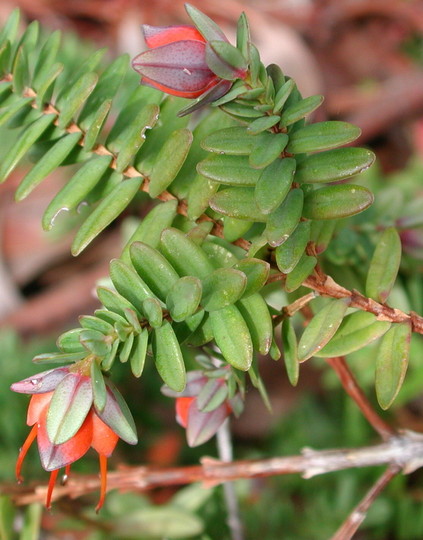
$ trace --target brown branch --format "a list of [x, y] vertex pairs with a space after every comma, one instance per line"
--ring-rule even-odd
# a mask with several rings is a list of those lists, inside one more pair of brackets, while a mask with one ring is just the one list
[[393, 428], [380, 417], [371, 404], [358, 384], [344, 357], [336, 357], [334, 358], [327, 358], [326, 361], [334, 370], [338, 376], [344, 389], [355, 402], [360, 409], [362, 413], [374, 429], [378, 432], [382, 439], [386, 441], [393, 436], [395, 436], [396, 432]]
[[356, 506], [352, 512], [341, 526], [331, 538], [331, 540], [351, 540], [366, 517], [368, 510], [379, 495], [394, 477], [400, 472], [400, 468], [397, 466], [390, 466], [385, 471], [370, 489], [360, 503]]
[[[126, 491], [142, 491], [164, 486], [189, 484], [202, 481], [207, 488], [229, 481], [286, 474], [300, 474], [307, 479], [317, 475], [352, 468], [358, 468], [388, 464], [402, 470], [405, 475], [423, 466], [423, 434], [410, 431], [404, 431], [384, 442], [373, 446], [349, 449], [340, 449], [316, 451], [306, 447], [300, 455], [251, 461], [222, 462], [211, 458], [203, 458], [201, 465], [173, 468], [156, 469], [152, 467], [124, 467], [108, 474], [108, 489], [118, 489]], [[74, 498], [99, 490], [100, 478], [92, 476], [75, 475], [70, 477], [65, 486], [55, 487], [54, 500], [66, 496]], [[45, 500], [47, 486], [13, 487], [2, 487], [2, 493], [11, 495], [16, 504], [24, 505]]]

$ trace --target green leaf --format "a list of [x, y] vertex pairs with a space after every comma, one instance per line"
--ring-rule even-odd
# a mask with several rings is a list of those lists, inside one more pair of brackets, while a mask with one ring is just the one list
[[182, 353], [177, 339], [170, 323], [165, 320], [162, 326], [153, 330], [153, 354], [157, 371], [166, 385], [176, 392], [181, 392], [185, 388], [186, 380], [185, 368]]
[[95, 88], [87, 100], [78, 118], [78, 123], [83, 130], [87, 130], [93, 123], [99, 109], [105, 101], [111, 101], [117, 92], [128, 69], [129, 59], [129, 55], [125, 54], [120, 56], [107, 67], [101, 75]]
[[288, 275], [296, 266], [303, 255], [310, 238], [311, 221], [301, 221], [297, 226], [295, 230], [285, 242], [277, 247], [275, 251], [276, 263], [280, 271]]
[[69, 89], [65, 97], [60, 101], [59, 106], [61, 106], [58, 122], [58, 126], [63, 129], [73, 120], [76, 114], [88, 97], [93, 91], [96, 85], [98, 78], [97, 73], [86, 73]]
[[312, 219], [320, 220], [327, 219], [337, 219], [351, 216], [359, 213], [363, 211], [373, 203], [374, 197], [372, 193], [365, 187], [358, 185], [341, 184], [324, 187], [311, 192], [306, 197], [304, 203], [303, 216]]
[[119, 359], [121, 363], [126, 363], [128, 360], [133, 346], [134, 340], [134, 334], [132, 331], [126, 338], [123, 343], [123, 345], [119, 353]]
[[220, 28], [214, 21], [199, 10], [191, 4], [185, 4], [185, 8], [187, 13], [200, 33], [201, 33], [205, 40], [208, 41], [219, 40], [226, 41], [226, 37], [223, 32]]
[[358, 311], [345, 317], [337, 331], [333, 337], [321, 350], [314, 353], [314, 356], [321, 357], [332, 357], [343, 356], [360, 349], [382, 336], [390, 329], [391, 323], [387, 321], [378, 321], [374, 315], [369, 312]]
[[230, 81], [236, 80], [239, 76], [239, 72], [231, 66], [222, 58], [220, 54], [216, 52], [214, 45], [218, 42], [214, 41], [212, 42], [207, 42], [205, 48], [205, 56], [206, 62], [210, 70], [220, 78]]
[[254, 168], [261, 169], [273, 163], [278, 158], [285, 148], [288, 141], [288, 136], [284, 133], [276, 133], [263, 132], [260, 137], [249, 156], [249, 164]]
[[273, 334], [273, 329], [272, 320], [266, 303], [260, 294], [254, 294], [236, 302], [236, 306], [241, 314], [248, 328], [254, 349], [263, 355], [268, 354], [271, 346]]
[[0, 166], [0, 183], [3, 182], [14, 169], [20, 160], [30, 148], [50, 125], [52, 124], [56, 116], [57, 115], [52, 114], [43, 115], [24, 130], [17, 141], [9, 150], [8, 154], [4, 158]]
[[78, 329], [73, 329], [63, 333], [59, 336], [56, 342], [57, 346], [63, 351], [69, 353], [80, 352], [84, 350], [79, 338], [83, 329], [77, 328]]
[[215, 131], [207, 136], [201, 143], [202, 148], [211, 152], [230, 155], [249, 155], [257, 143], [258, 138], [249, 133], [245, 127], [237, 126], [227, 128]]
[[260, 259], [251, 258], [247, 258], [236, 263], [232, 268], [242, 271], [246, 276], [247, 280], [247, 284], [242, 297], [246, 298], [260, 291], [266, 283], [270, 272], [270, 265], [266, 262]]
[[[148, 298], [153, 298], [155, 295], [149, 287], [134, 269], [119, 259], [113, 259], [110, 264], [110, 276], [117, 291], [132, 304], [141, 315], [143, 312], [143, 301]], [[124, 316], [126, 313], [120, 313]]]
[[411, 335], [411, 325], [406, 321], [401, 323], [394, 323], [382, 339], [379, 348], [376, 359], [376, 370], [375, 383], [377, 398], [380, 405], [384, 410], [390, 407], [398, 393], [402, 385], [408, 365], [409, 354]]
[[281, 159], [277, 159], [263, 170], [257, 182], [255, 189], [255, 199], [260, 210], [265, 214], [269, 214], [277, 209], [287, 196], [291, 188], [293, 178], [295, 173], [296, 161], [292, 158], [285, 158]]
[[177, 213], [177, 208], [178, 204], [177, 200], [172, 200], [162, 203], [160, 203], [156, 206], [145, 216], [128, 241], [121, 255], [121, 259], [125, 262], [130, 263], [130, 247], [133, 243], [138, 241], [148, 245], [154, 248], [157, 248], [159, 244], [162, 231], [166, 228], [170, 227]]
[[93, 116], [91, 123], [85, 135], [84, 140], [84, 148], [87, 152], [91, 150], [96, 143], [101, 131], [110, 111], [112, 103], [111, 99], [104, 101], [98, 108]]
[[236, 302], [242, 295], [245, 289], [247, 280], [245, 274], [238, 270], [230, 268], [219, 268], [202, 280], [202, 286], [203, 292], [201, 302], [202, 307], [207, 311], [219, 310]]
[[378, 242], [369, 267], [366, 283], [366, 295], [382, 303], [386, 301], [394, 285], [398, 272], [401, 259], [401, 240], [397, 231], [394, 227], [388, 227], [382, 234]]
[[43, 109], [44, 99], [48, 91], [52, 86], [58, 77], [62, 72], [65, 66], [61, 63], [56, 63], [44, 74], [42, 79], [40, 78], [39, 85], [35, 102], [39, 110]]
[[61, 36], [61, 31], [56, 31], [48, 36], [38, 56], [34, 71], [32, 82], [32, 88], [37, 92], [50, 71], [55, 61], [60, 46]]
[[133, 266], [141, 278], [153, 292], [156, 295], [164, 302], [170, 290], [179, 279], [179, 275], [165, 257], [156, 249], [146, 244], [139, 242], [134, 242], [130, 248], [130, 255]]
[[[69, 440], [77, 433], [85, 419], [92, 405], [93, 397], [91, 382], [89, 378], [69, 373], [58, 385], [51, 399], [47, 414], [47, 420], [46, 425], [48, 437], [53, 444], [61, 444]], [[52, 467], [50, 461], [55, 459], [54, 454], [51, 456], [46, 456], [49, 460], [47, 464], [43, 462], [43, 466], [50, 465], [45, 469], [52, 470], [58, 467]]]
[[213, 267], [204, 251], [200, 247], [179, 230], [172, 228], [164, 230], [161, 236], [160, 250], [175, 269], [179, 275], [184, 276], [192, 275], [201, 279], [205, 278], [213, 271]]
[[144, 368], [147, 351], [148, 342], [149, 334], [147, 329], [143, 329], [143, 331], [138, 335], [134, 337], [134, 342], [132, 350], [129, 359], [132, 373], [137, 378], [141, 377]]
[[99, 299], [103, 306], [112, 312], [116, 313], [124, 318], [125, 314], [125, 308], [134, 309], [134, 306], [124, 297], [112, 290], [105, 287], [97, 287], [96, 291]]
[[287, 107], [283, 112], [281, 116], [280, 126], [288, 126], [294, 123], [308, 115], [316, 109], [321, 105], [324, 99], [323, 95], [314, 95], [301, 100], [294, 104]]
[[141, 176], [124, 180], [120, 183], [104, 198], [93, 212], [88, 217], [79, 230], [72, 245], [72, 254], [76, 256], [83, 251], [88, 244], [117, 217], [121, 214], [135, 196], [144, 180]]
[[292, 292], [296, 290], [306, 279], [313, 271], [317, 263], [317, 258], [303, 254], [293, 270], [289, 273], [286, 279], [285, 286], [285, 290], [288, 292]]
[[137, 314], [134, 310], [126, 308], [125, 309], [125, 315], [126, 319], [128, 322], [132, 327], [135, 334], [139, 334], [142, 330], [141, 326], [140, 321]]
[[346, 122], [336, 121], [327, 121], [307, 125], [301, 128], [290, 135], [290, 140], [287, 146], [286, 150], [291, 153], [298, 154], [298, 153], [315, 152], [329, 149], [344, 145], [355, 140], [360, 136], [361, 130], [357, 127]]
[[13, 42], [16, 38], [17, 33], [19, 26], [20, 16], [20, 12], [19, 8], [15, 8], [11, 13], [4, 24], [0, 32], [0, 44], [2, 44], [7, 40]]
[[228, 242], [232, 242], [242, 237], [249, 231], [253, 224], [253, 222], [238, 219], [229, 217], [224, 217], [224, 239], [228, 241]]
[[99, 411], [103, 411], [106, 404], [107, 395], [106, 388], [103, 376], [99, 365], [95, 359], [91, 363], [90, 375], [92, 384], [93, 396], [93, 401], [95, 406]]
[[56, 216], [63, 210], [70, 211], [76, 209], [98, 183], [108, 168], [112, 160], [112, 156], [106, 155], [95, 156], [84, 164], [68, 182], [57, 194], [50, 203], [43, 216], [42, 221], [44, 230], [51, 230]]
[[249, 24], [248, 20], [245, 13], [241, 13], [237, 23], [237, 30], [236, 43], [237, 47], [245, 58], [248, 58], [249, 54], [250, 31]]
[[187, 217], [192, 220], [198, 219], [205, 211], [208, 207], [210, 198], [216, 193], [219, 188], [219, 183], [210, 180], [198, 174], [194, 179], [188, 194], [187, 201], [188, 206]]
[[118, 156], [116, 162], [116, 171], [123, 172], [134, 159], [138, 151], [144, 143], [146, 139], [145, 131], [151, 128], [157, 121], [159, 110], [158, 106], [154, 104], [150, 104], [141, 109], [136, 116], [121, 133], [113, 143], [113, 149], [118, 150]]
[[291, 79], [288, 79], [280, 88], [277, 92], [274, 99], [274, 105], [273, 112], [276, 113], [280, 112], [283, 108], [286, 102], [289, 97], [295, 86], [295, 82]]
[[256, 202], [253, 188], [245, 187], [241, 187], [239, 188], [228, 188], [220, 191], [213, 196], [209, 202], [211, 208], [217, 212], [226, 216], [238, 219], [244, 219], [250, 221], [267, 222], [267, 216], [261, 212]]
[[102, 369], [106, 372], [110, 371], [116, 358], [118, 348], [120, 344], [120, 343], [119, 339], [116, 339], [113, 343], [111, 350], [109, 354], [109, 355], [102, 359], [101, 365]]
[[339, 327], [342, 321], [346, 311], [351, 301], [351, 298], [340, 298], [342, 299], [332, 300], [314, 316], [304, 331], [300, 339], [298, 346], [298, 358], [301, 363], [310, 358], [316, 352], [322, 349], [331, 339]]
[[104, 336], [102, 333], [95, 330], [83, 329], [79, 335], [80, 343], [86, 348], [88, 352], [98, 357], [108, 356], [107, 355], [110, 351], [111, 347], [107, 336]]
[[124, 399], [111, 381], [107, 379], [106, 384], [108, 394], [105, 409], [102, 411], [96, 411], [102, 421], [107, 425], [122, 439], [129, 444], [135, 444], [138, 442], [135, 424], [131, 413]]
[[247, 371], [251, 366], [253, 355], [253, 346], [250, 333], [247, 325], [239, 310], [233, 304], [220, 310], [210, 312], [209, 316], [214, 337], [217, 345], [221, 351], [226, 361], [234, 367], [243, 371]]
[[317, 183], [332, 182], [351, 177], [360, 173], [366, 170], [371, 166], [375, 159], [374, 153], [367, 149], [361, 148], [341, 148], [322, 152], [308, 156], [298, 164], [295, 177], [296, 181], [308, 183]]
[[302, 214], [304, 195], [302, 189], [296, 188], [290, 191], [288, 195], [279, 207], [274, 212], [269, 215], [264, 233], [265, 236], [269, 244], [273, 247], [279, 246], [288, 240], [289, 237], [298, 225]]
[[199, 306], [202, 294], [202, 289], [201, 282], [198, 278], [191, 276], [185, 276], [176, 281], [169, 291], [166, 298], [166, 305], [173, 320], [179, 322], [184, 320], [194, 314]]
[[15, 114], [25, 107], [30, 104], [34, 100], [31, 98], [22, 98], [12, 94], [2, 104], [0, 108], [0, 126], [4, 124], [10, 120]]
[[199, 410], [204, 413], [213, 411], [225, 402], [228, 396], [228, 386], [224, 384], [219, 380], [214, 379], [210, 379], [203, 387], [197, 397], [196, 403]]
[[293, 386], [297, 385], [299, 377], [299, 368], [298, 353], [297, 340], [294, 328], [291, 319], [289, 318], [283, 320], [281, 328], [281, 332], [283, 351], [285, 365], [289, 381]]
[[160, 327], [163, 322], [163, 313], [161, 305], [159, 301], [155, 298], [150, 297], [145, 299], [142, 304], [145, 315], [151, 327], [156, 328]]
[[41, 525], [43, 513], [43, 506], [39, 503], [34, 503], [27, 506], [25, 513], [22, 528], [20, 533], [19, 540], [36, 540], [40, 538], [41, 532]]
[[163, 145], [158, 154], [149, 177], [150, 177], [149, 192], [151, 197], [156, 197], [165, 190], [173, 181], [184, 163], [193, 140], [193, 135], [189, 129], [181, 129], [173, 132], [167, 141]]
[[280, 115], [272, 115], [270, 116], [264, 116], [255, 120], [251, 122], [247, 129], [248, 132], [254, 135], [256, 135], [271, 128], [275, 125], [280, 121]]
[[228, 114], [238, 119], [246, 120], [250, 120], [252, 118], [260, 118], [264, 115], [262, 112], [253, 108], [249, 105], [244, 105], [236, 102], [232, 102], [221, 105], [221, 109]]
[[17, 52], [12, 69], [12, 73], [13, 79], [12, 83], [13, 91], [18, 94], [21, 94], [28, 85], [29, 81], [29, 72], [27, 59], [27, 55], [24, 49], [20, 47]]
[[55, 364], [74, 363], [85, 358], [87, 354], [86, 349], [81, 352], [67, 353], [46, 353], [35, 356], [32, 360], [33, 363], [38, 364]]
[[227, 185], [244, 186], [254, 186], [260, 177], [261, 171], [251, 167], [247, 157], [234, 155], [213, 155], [208, 158], [200, 162], [197, 166], [197, 171], [204, 176], [216, 182]]
[[79, 317], [79, 322], [82, 328], [93, 330], [100, 332], [105, 335], [112, 334], [114, 330], [113, 325], [106, 321], [96, 316], [86, 316], [88, 315]]
[[70, 133], [59, 139], [35, 165], [30, 172], [27, 173], [20, 184], [16, 192], [15, 197], [16, 201], [21, 201], [29, 195], [36, 186], [53, 171], [60, 166], [63, 161], [75, 147], [81, 138], [81, 133]]

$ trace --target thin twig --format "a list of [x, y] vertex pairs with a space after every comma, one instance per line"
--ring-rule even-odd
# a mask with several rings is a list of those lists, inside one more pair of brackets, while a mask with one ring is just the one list
[[[423, 466], [423, 434], [410, 431], [405, 431], [378, 445], [358, 448], [316, 451], [308, 448], [304, 448], [301, 455], [282, 457], [251, 461], [235, 461], [227, 463], [211, 458], [204, 458], [200, 465], [184, 467], [158, 469], [151, 467], [125, 467], [108, 474], [108, 489], [118, 489], [126, 491], [143, 491], [163, 486], [183, 485], [201, 481], [207, 487], [213, 486], [229, 481], [286, 474], [300, 474], [305, 478], [340, 470], [388, 464], [402, 469], [405, 475]], [[64, 486], [56, 486], [53, 496], [53, 500], [66, 496], [74, 498], [99, 490], [100, 478], [92, 476], [72, 475]], [[2, 493], [11, 495], [16, 504], [24, 505], [45, 500], [47, 486], [36, 485], [27, 487], [19, 486], [2, 486]]]
[[[242, 523], [239, 512], [239, 506], [234, 484], [233, 482], [226, 482], [223, 486], [226, 505], [228, 513], [228, 518], [227, 522], [230, 530], [232, 540], [244, 540], [244, 535]], [[227, 419], [217, 432], [216, 437], [219, 458], [223, 462], [233, 462], [233, 452], [229, 419]]]
[[390, 466], [385, 471], [370, 489], [365, 496], [355, 508], [341, 526], [331, 538], [331, 540], [351, 540], [366, 517], [368, 510], [379, 495], [394, 477], [400, 472], [400, 468], [396, 466]]
[[382, 439], [386, 441], [393, 436], [395, 436], [396, 432], [392, 427], [381, 418], [373, 407], [360, 387], [349, 367], [344, 357], [335, 357], [333, 358], [327, 358], [326, 361], [334, 370], [338, 376], [344, 389], [355, 402], [365, 417], [374, 429], [378, 432]]

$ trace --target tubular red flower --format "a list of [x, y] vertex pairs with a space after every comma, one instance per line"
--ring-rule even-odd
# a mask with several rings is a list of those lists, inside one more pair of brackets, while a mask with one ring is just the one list
[[[96, 508], [97, 512], [103, 505], [107, 488], [107, 458], [111, 456], [119, 438], [134, 445], [137, 441], [131, 416], [116, 389], [108, 381], [106, 405], [102, 411], [98, 411], [92, 401], [92, 397], [87, 392], [81, 393], [75, 392], [74, 402], [64, 393], [64, 402], [67, 408], [61, 419], [66, 422], [66, 414], [78, 418], [78, 410], [76, 415], [74, 410], [85, 407], [88, 398], [88, 409], [80, 424], [78, 419], [76, 432], [70, 431], [71, 436], [59, 444], [52, 442], [48, 429], [48, 417], [61, 412], [60, 408], [51, 408], [51, 404], [54, 399], [55, 391], [40, 392], [41, 387], [51, 390], [50, 380], [59, 380], [59, 395], [65, 388], [81, 388], [89, 378], [77, 372], [72, 372], [67, 368], [58, 368], [58, 375], [53, 370], [11, 385], [13, 390], [32, 394], [27, 413], [27, 423], [32, 428], [19, 453], [16, 465], [16, 476], [18, 481], [22, 481], [21, 471], [24, 459], [32, 443], [36, 438], [42, 467], [51, 474], [46, 497], [46, 507], [50, 508], [54, 486], [59, 470], [65, 466], [65, 477], [69, 474], [71, 464], [83, 456], [91, 446], [99, 454], [100, 464], [101, 487], [100, 498]], [[75, 385], [75, 376], [78, 380]]]

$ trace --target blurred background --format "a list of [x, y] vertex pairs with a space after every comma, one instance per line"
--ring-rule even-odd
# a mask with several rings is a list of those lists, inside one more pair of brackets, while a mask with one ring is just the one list
[[[423, 2], [419, 0], [200, 0], [192, 3], [219, 23], [233, 42], [235, 21], [243, 10], [250, 20], [252, 36], [265, 64], [277, 63], [285, 73], [295, 79], [304, 97], [321, 92], [326, 98], [314, 119], [342, 119], [358, 125], [363, 131], [358, 143], [374, 150], [378, 161], [362, 181], [376, 192], [377, 201], [370, 217], [383, 225], [398, 222], [411, 212], [423, 216]], [[14, 203], [14, 191], [25, 173], [25, 163], [0, 188], [0, 422], [1, 482], [13, 482], [13, 463], [27, 431], [24, 421], [27, 398], [9, 393], [9, 384], [40, 370], [29, 362], [36, 353], [53, 350], [57, 335], [77, 325], [77, 317], [98, 307], [92, 291], [97, 280], [107, 275], [109, 259], [119, 255], [128, 222], [144, 213], [148, 202], [112, 226], [76, 259], [69, 254], [73, 233], [71, 219], [51, 234], [42, 233], [40, 219], [48, 202], [69, 175], [66, 167], [52, 174], [23, 203]], [[233, 424], [237, 459], [297, 454], [304, 445], [316, 448], [362, 445], [377, 442], [377, 438], [332, 376], [317, 362], [303, 368], [298, 388], [290, 388], [282, 366], [269, 361], [263, 365], [263, 377], [267, 382], [274, 413], [270, 417], [256, 392], [249, 392], [245, 414]], [[328, 539], [381, 471], [353, 471], [310, 480], [291, 477], [237, 483], [247, 539]], [[16, 6], [22, 10], [22, 27], [36, 18], [48, 30], [60, 29], [66, 34], [64, 51], [77, 50], [82, 55], [104, 46], [108, 49], [105, 61], [127, 51], [133, 57], [144, 48], [140, 25], [188, 24], [182, 0], [74, 0], [67, 2], [56, 0], [0, 1], [0, 25]], [[124, 393], [142, 430], [141, 443], [135, 449], [119, 445], [111, 463], [170, 465], [196, 463], [202, 454], [216, 454], [213, 443], [194, 451], [186, 449], [182, 431], [173, 422], [173, 403], [159, 394], [160, 382], [152, 369], [139, 383], [116, 370], [116, 382], [125, 381]], [[110, 535], [103, 524], [139, 507], [150, 508], [151, 503], [169, 503], [177, 492], [171, 488], [148, 494], [129, 494], [110, 497], [102, 519], [92, 515], [92, 500], [61, 501], [43, 523], [47, 538], [130, 538]], [[358, 538], [404, 539], [423, 538], [423, 474], [416, 473], [408, 478], [397, 478], [374, 504]], [[423, 312], [423, 219], [401, 232], [405, 256], [392, 304], [402, 309]], [[422, 374], [418, 368], [423, 356], [423, 340], [413, 339], [411, 372], [388, 419], [397, 425], [423, 431]], [[372, 252], [373, 237], [356, 222], [354, 236], [338, 230], [338, 243], [326, 256], [327, 266], [341, 283], [347, 268], [360, 279], [361, 251]], [[221, 492], [216, 488], [196, 509], [207, 532], [194, 538], [229, 538]], [[368, 349], [352, 358], [361, 381], [373, 399], [373, 370]], [[46, 481], [37, 458], [28, 463], [28, 481]], [[91, 474], [98, 464], [83, 459], [74, 469]], [[0, 148], [6, 143], [10, 133], [0, 130]], [[269, 289], [268, 293], [278, 305], [278, 290]], [[135, 73], [127, 85], [138, 84]], [[144, 534], [133, 538], [155, 537]], [[197, 491], [191, 497], [200, 500]]]

